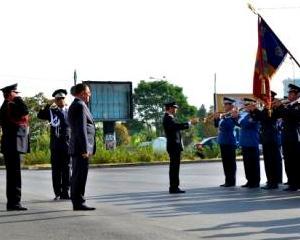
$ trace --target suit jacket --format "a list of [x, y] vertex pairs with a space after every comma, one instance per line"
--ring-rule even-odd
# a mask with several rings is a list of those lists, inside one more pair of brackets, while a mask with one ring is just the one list
[[163, 118], [163, 125], [165, 133], [167, 140], [167, 151], [170, 152], [177, 151], [181, 151], [183, 150], [183, 146], [182, 141], [180, 130], [188, 129], [189, 127], [189, 123], [177, 123], [172, 115], [165, 113], [164, 117]]
[[9, 101], [5, 100], [2, 105], [0, 109], [0, 124], [2, 127], [1, 149], [1, 153], [10, 153], [14, 152], [25, 153], [29, 152], [30, 149], [29, 144], [29, 135], [28, 116], [29, 112], [27, 107], [23, 101], [21, 97], [16, 97], [13, 101]]
[[276, 118], [282, 118], [282, 139], [283, 143], [296, 142], [300, 142], [300, 129], [299, 125], [300, 121], [300, 106], [299, 102], [294, 104], [290, 104], [286, 106], [280, 106], [280, 107], [273, 110], [273, 116]]
[[69, 149], [71, 155], [80, 155], [84, 153], [95, 154], [96, 149], [95, 132], [95, 126], [92, 115], [90, 111], [85, 102], [80, 99], [75, 98], [69, 108], [68, 115], [69, 124], [71, 129], [70, 147]]

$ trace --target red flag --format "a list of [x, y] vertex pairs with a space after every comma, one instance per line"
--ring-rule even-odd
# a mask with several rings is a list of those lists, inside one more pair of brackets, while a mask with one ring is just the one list
[[259, 15], [258, 22], [258, 44], [253, 82], [253, 95], [258, 98], [265, 102], [267, 107], [270, 109], [271, 105], [271, 97], [270, 80], [285, 58], [288, 52], [288, 51], [279, 39], [272, 30], [263, 19]]

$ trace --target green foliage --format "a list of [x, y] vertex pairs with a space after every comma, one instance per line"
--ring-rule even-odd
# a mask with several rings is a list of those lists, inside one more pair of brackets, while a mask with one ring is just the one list
[[117, 146], [126, 145], [128, 145], [130, 142], [130, 137], [127, 129], [125, 125], [119, 123], [117, 124], [116, 124], [115, 128], [116, 134], [116, 138]]
[[147, 129], [144, 123], [141, 121], [137, 119], [132, 119], [128, 121], [124, 124], [127, 128], [129, 132], [130, 136], [132, 136], [141, 132], [147, 130]]
[[204, 152], [203, 150], [206, 159], [214, 158], [219, 157], [221, 157], [220, 152], [219, 146], [217, 145], [213, 145], [212, 148], [206, 146], [205, 148], [204, 146]]
[[40, 109], [50, 101], [45, 97], [43, 93], [38, 93], [38, 94], [32, 97], [26, 97], [25, 96], [24, 101], [27, 106], [29, 110], [30, 120], [30, 129], [31, 145], [34, 149], [37, 144], [37, 143], [39, 136], [44, 134], [49, 129], [48, 125], [46, 121], [42, 121], [37, 118], [37, 114]]
[[113, 150], [107, 150], [103, 147], [99, 148], [98, 149], [95, 155], [92, 159], [92, 163], [96, 164], [111, 163], [128, 163], [147, 162], [164, 161], [168, 160], [168, 157], [166, 153], [164, 154], [157, 154], [153, 152], [152, 147], [130, 147], [122, 146], [124, 147], [119, 147], [112, 151]]
[[187, 97], [183, 93], [182, 88], [169, 83], [166, 81], [155, 81], [147, 82], [142, 80], [134, 90], [134, 105], [137, 117], [150, 126], [155, 126], [157, 136], [163, 136], [162, 118], [164, 113], [164, 103], [170, 101], [175, 101], [179, 104], [180, 108], [177, 114], [178, 121], [185, 121], [196, 114], [197, 109], [193, 106], [190, 106], [187, 101]]
[[182, 153], [182, 159], [185, 160], [194, 160], [198, 158], [197, 154], [196, 153], [196, 149], [192, 146], [194, 145], [190, 145], [190, 146], [184, 148], [184, 151]]
[[43, 164], [50, 163], [50, 146], [49, 148], [50, 142], [50, 136], [49, 132], [45, 132], [35, 137], [37, 138], [31, 144], [31, 152], [27, 154], [25, 154], [23, 159], [24, 161], [25, 166], [26, 165]]

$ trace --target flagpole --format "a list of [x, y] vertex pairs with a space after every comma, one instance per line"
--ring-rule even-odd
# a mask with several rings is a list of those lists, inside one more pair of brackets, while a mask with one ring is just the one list
[[75, 68], [74, 73], [74, 87], [77, 83], [77, 73]]
[[216, 80], [217, 76], [216, 78], [216, 73], [214, 73], [214, 111], [215, 113], [217, 109], [217, 105], [216, 107], [217, 102], [216, 97], [217, 97], [216, 94]]
[[[288, 49], [282, 42], [279, 38], [275, 33], [273, 30], [273, 34], [277, 37], [277, 39], [280, 43], [280, 44], [284, 46], [290, 56], [295, 62], [300, 69], [300, 65], [299, 63], [293, 55]], [[249, 2], [248, 4], [248, 8], [255, 14], [260, 18], [263, 19], [267, 26], [271, 29], [270, 27], [264, 19], [256, 10]]]

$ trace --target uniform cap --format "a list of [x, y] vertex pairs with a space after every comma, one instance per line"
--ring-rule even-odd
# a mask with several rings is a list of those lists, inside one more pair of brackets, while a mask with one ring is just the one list
[[52, 97], [57, 98], [63, 98], [61, 97], [65, 98], [67, 94], [67, 90], [63, 89], [57, 89], [59, 90], [55, 90], [52, 95]]
[[166, 108], [174, 107], [175, 108], [179, 108], [179, 107], [174, 100], [173, 102], [169, 102], [164, 104]]
[[14, 91], [18, 93], [20, 92], [16, 91], [17, 89], [17, 85], [19, 84], [15, 83], [17, 84], [14, 84], [4, 87], [1, 89], [0, 90], [4, 93], [8, 93], [12, 91]]

